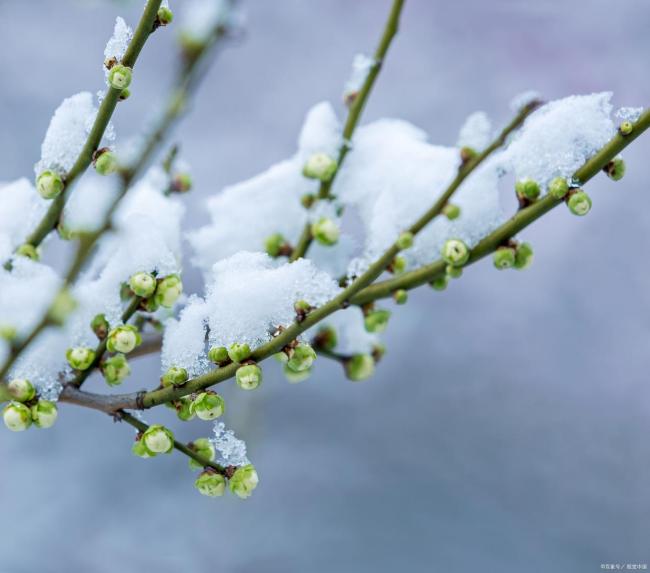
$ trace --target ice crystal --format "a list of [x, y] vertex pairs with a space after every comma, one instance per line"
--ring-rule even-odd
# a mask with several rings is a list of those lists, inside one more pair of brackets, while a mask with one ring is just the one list
[[492, 126], [488, 116], [485, 112], [479, 111], [468, 116], [459, 133], [458, 143], [458, 147], [469, 147], [477, 151], [483, 150], [489, 143], [491, 139]]
[[[133, 36], [133, 31], [121, 17], [117, 17], [116, 20], [113, 33], [106, 45], [104, 52], [105, 60], [115, 59], [115, 61], [120, 62], [124, 55]], [[108, 75], [109, 69], [104, 65], [105, 74]]]
[[364, 54], [356, 54], [353, 60], [351, 73], [345, 84], [343, 95], [344, 101], [348, 101], [355, 96], [358, 91], [360, 90], [375, 62], [374, 59]]
[[223, 466], [241, 466], [251, 463], [247, 457], [247, 450], [246, 443], [242, 440], [236, 437], [233, 431], [226, 428], [224, 422], [215, 422], [213, 430], [215, 436], [210, 440], [214, 446], [217, 453], [216, 462]]

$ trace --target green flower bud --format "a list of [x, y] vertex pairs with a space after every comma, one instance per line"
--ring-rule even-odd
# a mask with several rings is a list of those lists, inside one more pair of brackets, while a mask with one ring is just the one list
[[316, 201], [317, 199], [315, 195], [311, 194], [304, 194], [303, 196], [302, 194], [300, 201], [301, 201], [301, 205], [306, 209], [310, 209]]
[[108, 175], [116, 172], [118, 168], [118, 164], [116, 156], [112, 151], [106, 149], [96, 154], [93, 163], [96, 172], [101, 175]]
[[16, 254], [30, 259], [34, 261], [38, 261], [40, 259], [40, 255], [38, 249], [34, 246], [28, 243], [21, 244], [16, 250]]
[[228, 351], [228, 355], [231, 360], [236, 363], [240, 363], [248, 358], [251, 354], [251, 350], [248, 344], [244, 343], [234, 343], [230, 345]]
[[413, 233], [409, 232], [404, 232], [399, 235], [396, 243], [397, 247], [401, 250], [407, 249], [413, 246], [414, 241], [414, 237]]
[[529, 243], [520, 243], [516, 248], [514, 268], [519, 270], [523, 270], [527, 268], [531, 265], [533, 261], [534, 255], [532, 247]]
[[287, 368], [295, 372], [301, 372], [309, 370], [316, 358], [316, 353], [310, 345], [306, 343], [299, 343], [292, 351], [287, 364]]
[[132, 325], [121, 325], [112, 329], [109, 333], [107, 339], [107, 348], [109, 352], [117, 352], [127, 354], [141, 344], [142, 340], [141, 336], [137, 328]]
[[110, 325], [106, 318], [104, 314], [97, 314], [92, 320], [90, 324], [91, 329], [100, 340], [103, 340], [108, 334], [110, 327]]
[[541, 192], [539, 185], [537, 182], [529, 178], [524, 178], [517, 181], [515, 185], [515, 189], [518, 196], [531, 200], [534, 200], [538, 198]]
[[248, 498], [259, 483], [259, 477], [252, 463], [238, 468], [230, 479], [229, 483], [230, 491], [242, 499]]
[[56, 422], [58, 415], [58, 410], [56, 404], [50, 401], [40, 399], [31, 409], [31, 415], [34, 425], [42, 429], [50, 428]]
[[312, 310], [312, 306], [305, 300], [302, 299], [297, 301], [294, 304], [294, 308], [296, 312], [300, 314], [300, 313], [305, 314]]
[[288, 367], [288, 365], [285, 365], [283, 372], [287, 380], [291, 383], [298, 383], [303, 381], [307, 379], [311, 376], [311, 369], [307, 369], [302, 371], [295, 371]]
[[448, 287], [449, 278], [447, 274], [438, 277], [430, 282], [430, 286], [437, 291], [443, 291]]
[[393, 260], [390, 266], [389, 271], [395, 274], [399, 274], [403, 273], [406, 269], [407, 264], [406, 260], [403, 256], [397, 255]]
[[182, 281], [178, 275], [170, 275], [159, 281], [155, 294], [155, 301], [157, 304], [166, 308], [171, 308], [175, 303], [182, 293], [183, 287]]
[[144, 442], [141, 435], [134, 443], [132, 447], [132, 453], [137, 456], [145, 459], [150, 458], [155, 456], [156, 454], [148, 449]]
[[94, 349], [83, 347], [75, 347], [67, 349], [66, 353], [66, 359], [72, 368], [81, 371], [86, 370], [93, 364], [96, 355]]
[[619, 128], [619, 132], [624, 136], [630, 135], [632, 132], [634, 127], [632, 122], [628, 121], [625, 121], [620, 124]]
[[406, 290], [402, 289], [397, 289], [399, 290], [394, 291], [392, 296], [395, 302], [400, 305], [406, 304], [406, 303], [408, 299], [408, 293]]
[[139, 272], [131, 276], [129, 280], [129, 286], [135, 295], [146, 299], [155, 293], [157, 285], [156, 280], [152, 274], [145, 272]]
[[610, 178], [615, 181], [618, 181], [624, 177], [626, 165], [622, 158], [615, 158], [608, 163], [603, 169]]
[[493, 264], [498, 270], [502, 270], [510, 268], [514, 266], [515, 262], [516, 254], [514, 249], [510, 247], [499, 247], [493, 254]]
[[448, 264], [454, 266], [463, 266], [468, 260], [470, 255], [468, 247], [463, 241], [456, 239], [448, 239], [443, 246], [441, 254], [444, 261]]
[[548, 187], [548, 191], [554, 198], [559, 199], [563, 199], [567, 194], [569, 190], [568, 184], [565, 178], [561, 177], [556, 177], [549, 183]]
[[324, 153], [316, 153], [309, 157], [303, 168], [302, 172], [305, 177], [313, 179], [317, 179], [323, 182], [326, 182], [332, 179], [337, 170], [337, 163], [335, 159]]
[[127, 100], [130, 97], [131, 93], [129, 89], [128, 88], [124, 88], [126, 89], [123, 89], [118, 97], [118, 100], [121, 101]]
[[386, 346], [380, 343], [377, 343], [373, 345], [372, 353], [371, 355], [376, 363], [378, 363], [383, 357], [386, 353]]
[[456, 279], [461, 277], [463, 273], [463, 271], [462, 267], [455, 267], [451, 265], [447, 265], [446, 268], [446, 274], [448, 278]]
[[381, 309], [383, 310], [374, 310], [369, 312], [364, 318], [364, 325], [367, 332], [374, 333], [381, 333], [386, 330], [391, 313], [390, 311]]
[[461, 208], [456, 205], [451, 204], [447, 203], [442, 210], [442, 214], [446, 216], [448, 220], [454, 220], [459, 217], [461, 213]]
[[48, 312], [48, 317], [51, 322], [57, 325], [63, 325], [69, 316], [77, 307], [77, 302], [73, 297], [68, 289], [64, 288], [58, 292]]
[[157, 424], [151, 426], [142, 434], [142, 440], [147, 449], [155, 454], [162, 453], [169, 453], [173, 450], [174, 442], [174, 437], [172, 432], [164, 426]]
[[225, 346], [212, 346], [208, 353], [208, 359], [215, 364], [219, 364], [225, 362], [229, 359], [228, 350]]
[[130, 374], [131, 370], [127, 360], [124, 354], [117, 354], [104, 360], [101, 367], [104, 378], [107, 384], [111, 386], [116, 386], [121, 384]]
[[567, 202], [569, 209], [574, 215], [580, 216], [584, 216], [590, 211], [592, 204], [590, 197], [583, 190], [578, 190], [571, 194]]
[[236, 372], [236, 381], [239, 387], [246, 390], [254, 390], [262, 383], [262, 371], [260, 367], [255, 364], [249, 364], [244, 366], [239, 367]]
[[162, 375], [161, 380], [163, 386], [168, 386], [172, 385], [176, 386], [180, 386], [186, 383], [189, 377], [186, 369], [180, 367], [172, 366], [166, 370], [166, 372]]
[[354, 354], [345, 364], [345, 369], [347, 377], [352, 381], [363, 381], [370, 377], [374, 372], [375, 362], [372, 356], [368, 354]]
[[188, 173], [178, 173], [174, 175], [171, 184], [171, 191], [178, 193], [185, 193], [189, 192], [192, 188], [193, 183], [191, 175]]
[[[216, 454], [215, 449], [211, 441], [206, 438], [200, 438], [193, 441], [189, 446], [196, 454], [209, 461], [214, 461]], [[199, 470], [205, 467], [195, 460], [191, 458], [189, 460], [189, 468], [195, 470]]]
[[132, 80], [132, 69], [121, 64], [116, 64], [111, 67], [108, 76], [108, 81], [111, 87], [121, 90], [128, 88]]
[[11, 402], [3, 408], [3, 421], [8, 429], [15, 432], [23, 431], [29, 428], [32, 422], [31, 413], [30, 408], [19, 402]]
[[314, 339], [314, 343], [317, 348], [321, 348], [325, 350], [333, 350], [336, 346], [338, 342], [338, 336], [336, 330], [332, 326], [328, 325], [322, 325], [319, 329]]
[[60, 175], [54, 171], [46, 170], [39, 174], [36, 181], [36, 187], [42, 198], [50, 200], [55, 198], [64, 190], [64, 184]]
[[7, 390], [12, 399], [18, 402], [26, 402], [32, 400], [36, 394], [36, 390], [32, 383], [29, 380], [20, 378], [11, 379], [7, 384]]
[[191, 410], [199, 419], [206, 421], [215, 419], [221, 416], [225, 410], [225, 402], [221, 396], [211, 391], [205, 391], [207, 392], [202, 392], [192, 401]]
[[189, 421], [195, 417], [195, 414], [192, 408], [192, 399], [188, 396], [184, 396], [175, 402], [173, 406], [176, 412], [178, 418], [183, 421]]
[[161, 6], [158, 10], [157, 15], [157, 20], [158, 25], [163, 26], [170, 24], [173, 20], [173, 13], [170, 8], [165, 6]]
[[461, 162], [465, 163], [476, 157], [478, 153], [476, 150], [468, 146], [463, 146], [465, 147], [461, 147], [460, 152]]
[[340, 230], [337, 224], [332, 219], [326, 218], [322, 218], [311, 224], [311, 232], [314, 239], [319, 243], [325, 246], [332, 246], [338, 242], [340, 235]]
[[273, 358], [278, 362], [282, 364], [286, 364], [288, 362], [289, 358], [285, 352], [281, 351], [274, 354], [273, 353]]
[[216, 497], [221, 496], [225, 493], [226, 482], [225, 478], [220, 474], [213, 471], [203, 471], [198, 477], [195, 482], [195, 486], [201, 494], [210, 497]]
[[276, 233], [269, 236], [265, 241], [265, 250], [269, 256], [274, 258], [281, 255], [286, 244], [286, 241], [283, 235], [279, 233]]
[[10, 342], [16, 339], [17, 335], [17, 330], [14, 326], [6, 324], [2, 324], [0, 327], [0, 339]]

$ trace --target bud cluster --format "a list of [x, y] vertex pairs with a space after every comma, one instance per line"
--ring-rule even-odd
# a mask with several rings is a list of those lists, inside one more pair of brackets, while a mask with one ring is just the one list
[[4, 424], [10, 430], [15, 432], [24, 431], [32, 425], [42, 429], [49, 428], [56, 422], [58, 412], [56, 404], [50, 401], [38, 398], [36, 390], [32, 383], [28, 379], [16, 378], [7, 382], [7, 391], [12, 400], [3, 408], [2, 413]]

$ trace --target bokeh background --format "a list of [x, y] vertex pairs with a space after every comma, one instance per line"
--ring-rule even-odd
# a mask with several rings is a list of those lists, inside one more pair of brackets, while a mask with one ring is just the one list
[[[311, 381], [291, 387], [273, 366], [262, 389], [249, 395], [226, 385], [227, 423], [246, 439], [263, 482], [250, 500], [207, 500], [196, 493], [185, 459], [175, 455], [144, 462], [129, 454], [133, 430], [95, 412], [64, 406], [55, 429], [0, 437], [0, 569], [1, 573], [230, 571], [251, 572], [391, 571], [405, 567], [421, 571], [598, 571], [603, 563], [650, 563], [650, 276], [646, 267], [650, 241], [650, 135], [627, 150], [628, 175], [617, 185], [602, 176], [588, 185], [595, 203], [591, 215], [579, 220], [560, 208], [523, 234], [535, 246], [537, 258], [530, 271], [497, 273], [488, 262], [472, 268], [444, 294], [422, 289], [395, 315], [387, 335], [388, 353], [374, 378], [360, 385], [346, 382], [336, 364], [321, 363]], [[548, 98], [613, 89], [616, 105], [647, 105], [650, 98], [648, 0], [459, 0], [455, 2], [407, 0], [401, 28], [364, 118], [402, 117], [427, 130], [433, 141], [452, 145], [465, 116], [478, 109], [505, 123], [511, 97], [532, 87]], [[223, 186], [250, 176], [292, 153], [304, 114], [311, 105], [326, 98], [338, 104], [354, 53], [373, 50], [389, 6], [389, 0], [246, 0], [247, 32], [220, 54], [191, 113], [175, 134], [198, 182], [188, 202], [187, 228], [205, 223], [203, 201]], [[117, 14], [135, 23], [143, 2], [0, 0], [0, 181], [31, 174], [50, 115], [65, 96], [102, 86], [102, 52]], [[120, 105], [115, 121], [118, 134], [134, 134], [161, 100], [173, 68], [173, 36], [170, 30], [157, 34], [145, 47], [128, 104]], [[160, 371], [155, 357], [139, 361], [129, 389], [153, 385]], [[149, 420], [168, 422], [187, 440], [208, 432], [205, 423], [179, 424], [165, 411], [147, 414]], [[195, 292], [201, 289], [199, 274], [190, 270], [186, 282]], [[93, 379], [87, 387], [100, 391], [102, 381]]]

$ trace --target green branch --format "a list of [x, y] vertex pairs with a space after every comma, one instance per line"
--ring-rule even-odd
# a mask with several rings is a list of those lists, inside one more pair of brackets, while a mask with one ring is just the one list
[[[337, 161], [337, 171], [340, 169], [350, 148], [352, 137], [380, 71], [384, 60], [393, 39], [397, 33], [399, 25], [399, 20], [405, 0], [394, 0], [381, 38], [373, 57], [373, 62], [359, 92], [354, 99], [349, 111], [342, 135], [344, 141], [339, 149]], [[289, 260], [294, 261], [304, 256], [309, 248], [313, 238], [311, 234], [311, 226], [307, 222]], [[318, 194], [319, 199], [331, 199], [330, 191], [336, 176], [336, 172], [329, 181], [321, 183]]]

